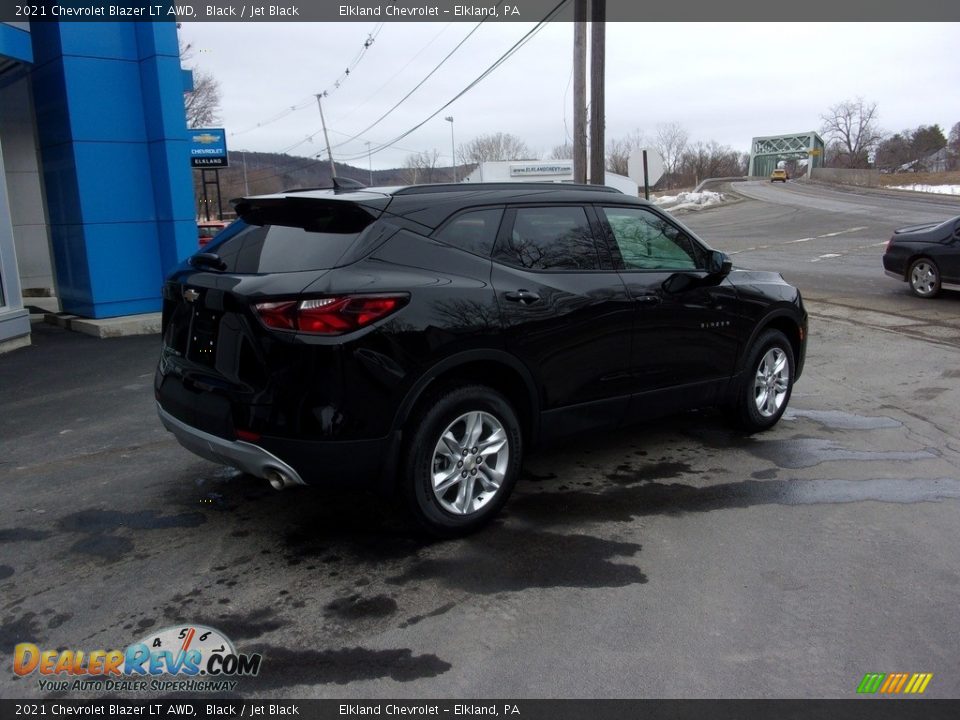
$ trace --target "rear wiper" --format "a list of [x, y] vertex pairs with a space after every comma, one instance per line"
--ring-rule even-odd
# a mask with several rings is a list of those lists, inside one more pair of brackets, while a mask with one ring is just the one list
[[189, 264], [196, 266], [208, 266], [214, 269], [222, 271], [226, 269], [227, 267], [226, 263], [216, 253], [199, 253], [189, 257]]

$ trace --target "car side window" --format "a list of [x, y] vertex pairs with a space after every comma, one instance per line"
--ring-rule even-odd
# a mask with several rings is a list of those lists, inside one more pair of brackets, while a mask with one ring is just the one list
[[474, 254], [487, 258], [491, 256], [503, 212], [503, 208], [489, 208], [480, 210], [469, 211], [458, 215], [444, 225], [434, 236], [437, 240], [445, 244], [462, 249]]
[[703, 269], [706, 265], [706, 252], [687, 234], [660, 216], [643, 208], [604, 207], [602, 211], [608, 223], [627, 270], [684, 270]]
[[502, 233], [493, 258], [503, 263], [527, 269], [553, 271], [602, 269], [593, 232], [585, 208], [578, 206], [555, 206], [549, 207], [517, 208], [514, 212], [513, 224], [508, 233]]

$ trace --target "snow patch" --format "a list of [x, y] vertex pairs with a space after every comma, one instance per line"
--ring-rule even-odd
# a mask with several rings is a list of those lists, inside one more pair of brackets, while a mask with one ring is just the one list
[[916, 184], [909, 184], [911, 185], [889, 186], [893, 189], [921, 192], [955, 195], [960, 195], [960, 185], [938, 185]]
[[667, 195], [651, 198], [652, 202], [657, 205], [666, 209], [672, 210], [687, 209], [698, 209], [718, 204], [724, 202], [724, 197], [723, 193], [708, 191], [702, 191], [698, 192], [682, 192], [676, 195]]

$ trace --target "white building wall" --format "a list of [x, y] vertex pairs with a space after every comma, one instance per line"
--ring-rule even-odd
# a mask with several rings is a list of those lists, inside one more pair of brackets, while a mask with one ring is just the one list
[[[573, 183], [573, 160], [548, 160], [546, 161], [495, 161], [480, 163], [462, 182], [548, 182]], [[636, 197], [640, 194], [638, 184], [629, 178], [615, 173], [605, 172], [604, 185], [615, 188], [626, 194]]]
[[26, 295], [45, 293], [54, 294], [54, 279], [42, 179], [40, 173], [33, 106], [28, 78], [24, 77], [10, 85], [0, 88], [0, 136], [3, 142], [4, 154], [1, 169], [5, 175], [13, 235], [19, 267], [20, 284]]
[[[30, 324], [27, 311], [23, 307], [20, 291], [19, 278], [17, 274], [17, 260], [14, 245], [6, 180], [2, 171], [0, 173], [0, 352], [8, 351], [29, 343]], [[3, 166], [3, 139], [0, 133], [0, 171]]]

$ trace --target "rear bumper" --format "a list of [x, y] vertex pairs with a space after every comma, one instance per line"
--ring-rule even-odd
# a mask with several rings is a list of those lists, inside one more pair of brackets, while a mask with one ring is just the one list
[[202, 431], [184, 423], [165, 411], [158, 403], [157, 408], [161, 421], [167, 430], [174, 434], [180, 444], [195, 454], [213, 462], [233, 467], [252, 475], [266, 479], [276, 478], [277, 473], [290, 480], [287, 484], [306, 484], [299, 474], [294, 468], [271, 453], [258, 446], [239, 440], [231, 441]]
[[904, 276], [902, 272], [897, 272], [886, 269], [884, 271], [886, 275], [892, 278], [896, 279], [900, 281], [904, 281]]
[[257, 444], [225, 438], [203, 431], [176, 417], [157, 403], [157, 410], [162, 423], [177, 439], [182, 446], [199, 456], [216, 463], [236, 468], [251, 475], [269, 480], [276, 487], [275, 480], [282, 479], [282, 486], [314, 484], [349, 488], [376, 487], [378, 482], [392, 485], [397, 438], [393, 436], [370, 440], [344, 441], [314, 441], [294, 440], [265, 436]]

